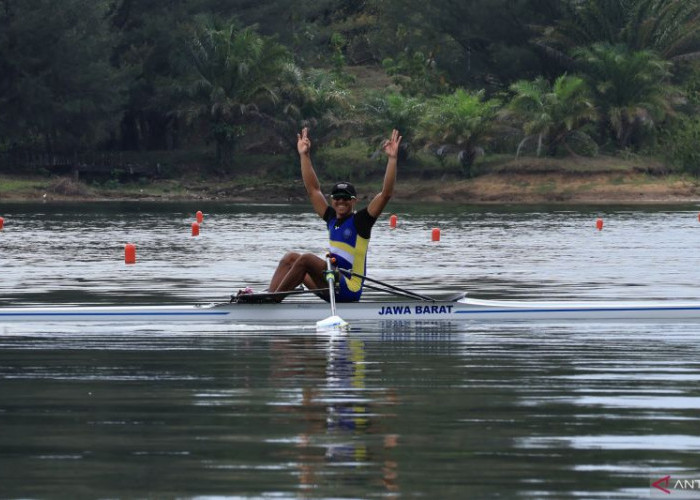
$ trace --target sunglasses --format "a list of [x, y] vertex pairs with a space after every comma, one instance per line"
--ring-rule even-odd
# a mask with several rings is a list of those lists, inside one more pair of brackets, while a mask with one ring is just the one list
[[356, 197], [346, 194], [335, 194], [330, 197], [334, 200], [350, 200], [355, 198]]

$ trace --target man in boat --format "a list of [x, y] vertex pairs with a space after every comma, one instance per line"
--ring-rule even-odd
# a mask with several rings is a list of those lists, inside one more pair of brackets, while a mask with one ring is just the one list
[[[352, 270], [354, 274], [339, 272], [335, 296], [337, 302], [352, 302], [360, 300], [364, 279], [360, 275], [365, 276], [366, 255], [372, 227], [388, 203], [393, 193], [397, 172], [397, 157], [402, 137], [397, 130], [393, 130], [390, 138], [384, 142], [382, 148], [388, 158], [382, 189], [369, 203], [367, 207], [355, 211], [357, 196], [355, 187], [350, 182], [340, 182], [334, 185], [330, 194], [330, 206], [322, 191], [310, 157], [311, 143], [308, 134], [308, 129], [304, 128], [298, 136], [297, 146], [300, 157], [302, 179], [314, 210], [327, 224], [330, 240], [330, 253], [339, 269]], [[303, 253], [289, 252], [281, 259], [269, 285], [268, 293], [284, 292], [293, 290], [302, 283], [310, 290], [328, 289], [328, 285], [324, 278], [326, 260], [312, 253]], [[284, 295], [276, 296], [276, 300], [281, 301]]]

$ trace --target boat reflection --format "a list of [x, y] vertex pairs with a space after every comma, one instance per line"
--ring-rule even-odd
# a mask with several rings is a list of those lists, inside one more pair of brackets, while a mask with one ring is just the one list
[[[279, 393], [283, 399], [277, 406], [287, 417], [291, 414], [301, 417], [302, 427], [293, 439], [296, 444], [293, 460], [297, 464], [300, 489], [317, 493], [325, 488], [336, 488], [342, 483], [344, 492], [351, 494], [352, 487], [365, 488], [370, 485], [392, 493], [400, 492], [398, 464], [392, 456], [400, 441], [398, 434], [392, 431], [395, 416], [390, 408], [398, 403], [395, 388], [373, 387], [367, 385], [366, 341], [348, 336], [335, 337], [297, 340], [293, 339], [281, 339], [272, 347], [278, 351], [276, 358], [279, 364], [273, 368], [272, 376], [283, 380], [287, 389]], [[291, 384], [298, 384], [297, 390], [288, 390]]]
[[464, 323], [460, 324], [447, 321], [419, 321], [397, 320], [388, 320], [379, 322], [380, 340], [385, 341], [400, 341], [425, 342], [446, 341], [453, 340], [460, 327], [464, 330]]

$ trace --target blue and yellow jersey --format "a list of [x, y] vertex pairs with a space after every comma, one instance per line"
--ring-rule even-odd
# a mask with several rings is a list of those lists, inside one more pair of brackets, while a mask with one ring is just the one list
[[[327, 224], [329, 232], [329, 242], [331, 255], [336, 258], [337, 267], [351, 270], [362, 275], [366, 275], [366, 256], [372, 227], [376, 221], [365, 208], [342, 220], [338, 220], [336, 213], [332, 207], [328, 207], [323, 217]], [[364, 280], [357, 276], [348, 277], [341, 274], [339, 281], [340, 290], [335, 299], [345, 302], [356, 301], [360, 299]]]

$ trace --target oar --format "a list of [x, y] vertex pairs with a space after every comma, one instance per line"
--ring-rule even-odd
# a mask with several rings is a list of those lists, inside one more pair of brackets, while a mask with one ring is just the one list
[[363, 288], [390, 294], [391, 295], [412, 299], [417, 299], [412, 293], [405, 293], [397, 291], [387, 289], [383, 287], [372, 285], [366, 282], [363, 284]]
[[331, 310], [331, 316], [316, 323], [317, 330], [340, 330], [348, 328], [348, 323], [337, 315], [335, 300], [335, 277], [332, 267], [330, 254], [326, 258], [327, 267], [324, 276], [328, 284], [329, 290], [329, 299]]
[[[338, 268], [338, 271], [348, 276], [356, 276], [367, 281], [373, 282], [383, 286], [389, 289], [409, 297], [416, 298], [424, 301], [428, 301], [435, 302], [437, 299], [417, 293], [412, 291], [397, 287], [393, 285], [368, 277], [364, 275], [348, 269]], [[374, 288], [375, 290], [378, 288]]]

